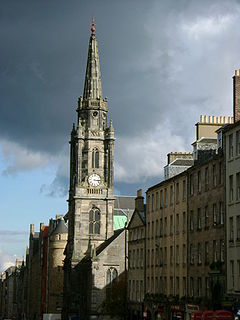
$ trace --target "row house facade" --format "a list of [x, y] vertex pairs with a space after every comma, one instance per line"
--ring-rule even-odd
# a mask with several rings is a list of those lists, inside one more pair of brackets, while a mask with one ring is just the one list
[[219, 147], [222, 149], [224, 156], [225, 184], [226, 188], [226, 237], [227, 259], [227, 292], [230, 298], [234, 301], [240, 301], [240, 70], [236, 70], [233, 79], [233, 107], [234, 123], [224, 127], [218, 131], [219, 143]]
[[201, 163], [195, 165], [188, 170], [188, 263], [188, 296], [201, 298], [212, 299], [216, 302], [221, 300], [225, 291], [225, 228], [225, 210], [224, 191], [223, 158], [221, 155], [216, 155], [210, 159]]
[[34, 225], [30, 225], [29, 252], [26, 265], [28, 277], [27, 278], [27, 318], [32, 319], [42, 318], [43, 314], [55, 314], [60, 316], [62, 308], [63, 292], [63, 269], [64, 251], [67, 241], [67, 227], [62, 217], [63, 216], [56, 216], [56, 219], [50, 219], [48, 227], [40, 223], [40, 232], [34, 232]]
[[216, 304], [220, 304], [226, 289], [225, 279], [226, 273], [225, 254], [225, 209], [224, 186], [223, 155], [215, 155], [204, 161], [196, 161], [194, 165], [185, 171], [148, 189], [146, 195], [146, 294], [163, 295], [177, 298], [192, 299], [206, 305], [212, 301]]
[[[178, 152], [168, 154], [168, 164], [164, 167], [165, 180], [149, 188], [146, 193], [146, 207], [145, 226], [146, 230], [145, 249], [145, 274], [143, 280], [145, 284], [145, 298], [152, 295], [156, 297], [168, 296], [175, 301], [189, 301], [216, 308], [230, 300], [234, 307], [239, 300], [240, 288], [240, 171], [240, 70], [237, 70], [233, 79], [234, 91], [233, 117], [200, 116], [200, 121], [196, 125], [196, 140], [193, 144], [193, 154]], [[133, 260], [134, 256], [130, 252], [131, 256], [129, 266], [129, 282], [133, 279], [130, 270], [134, 264]], [[129, 250], [134, 251], [136, 244], [129, 237]], [[135, 294], [132, 285], [128, 298], [131, 303]], [[154, 300], [155, 307], [161, 300]], [[162, 312], [159, 305], [155, 312]], [[144, 302], [146, 308], [146, 298]]]
[[146, 197], [147, 201], [146, 205], [147, 209], [146, 216], [146, 292], [149, 293], [185, 296], [187, 292], [187, 178], [186, 171], [161, 183], [148, 189]]
[[15, 266], [10, 267], [1, 274], [0, 279], [0, 317], [4, 319], [15, 319], [23, 315], [26, 310], [26, 297], [25, 293], [26, 287], [26, 278], [25, 265], [24, 261], [18, 260], [17, 258]]
[[[169, 295], [178, 297], [211, 298], [214, 291], [223, 294], [225, 287], [224, 277], [225, 267], [225, 239], [224, 228], [225, 214], [223, 156], [216, 153], [218, 147], [216, 130], [220, 128], [225, 124], [233, 121], [231, 117], [211, 117], [201, 116], [200, 121], [196, 125], [196, 140], [193, 144], [193, 163], [189, 153], [172, 153], [168, 155], [168, 164], [165, 168], [165, 173], [170, 172], [169, 168], [177, 164], [177, 168], [171, 170], [172, 176], [166, 180], [148, 189], [146, 199], [147, 203], [146, 222], [146, 292], [151, 293]], [[173, 156], [175, 161], [169, 161]]]
[[240, 298], [240, 121], [238, 121], [234, 124], [226, 127], [222, 130], [224, 147], [223, 149], [225, 153], [225, 168], [226, 172], [225, 176], [226, 194], [226, 235], [227, 257], [227, 291], [229, 295], [238, 299]]
[[135, 209], [127, 227], [128, 231], [128, 255], [127, 253], [128, 261], [128, 291], [129, 311], [133, 318], [140, 319], [143, 311], [143, 303], [145, 295], [145, 240], [146, 236], [145, 234], [146, 230], [145, 225], [145, 211], [144, 198], [142, 195], [142, 191], [141, 189], [137, 191], [137, 196], [135, 200]]
[[0, 319], [41, 319], [44, 314], [50, 314], [61, 315], [63, 292], [63, 269], [64, 251], [67, 240], [67, 227], [62, 217], [58, 216], [54, 219], [51, 219], [48, 226], [44, 226], [41, 222], [39, 232], [34, 231], [34, 225], [30, 224], [29, 247], [26, 253], [26, 261], [16, 261], [16, 266], [12, 266], [2, 273], [0, 280]]

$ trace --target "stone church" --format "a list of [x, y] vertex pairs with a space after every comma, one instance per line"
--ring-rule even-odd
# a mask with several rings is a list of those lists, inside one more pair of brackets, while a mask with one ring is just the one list
[[91, 30], [83, 96], [79, 97], [77, 109], [77, 125], [72, 127], [70, 146], [70, 177], [68, 221], [68, 241], [65, 251], [64, 272], [63, 319], [75, 318], [80, 319], [94, 319], [106, 312], [106, 304], [113, 284], [126, 279], [126, 232], [124, 228], [114, 231], [113, 221], [114, 205], [115, 200], [113, 191], [114, 177], [114, 130], [112, 122], [108, 123], [108, 101], [103, 98], [97, 40], [95, 33], [95, 25], [93, 19]]

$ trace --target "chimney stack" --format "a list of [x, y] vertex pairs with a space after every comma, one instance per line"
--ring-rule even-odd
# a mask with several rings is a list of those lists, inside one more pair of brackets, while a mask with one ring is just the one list
[[135, 199], [135, 208], [140, 211], [144, 211], [144, 197], [142, 195], [142, 189], [138, 189], [140, 190], [137, 190], [137, 197]]
[[240, 70], [238, 69], [239, 70], [235, 70], [235, 74], [233, 77], [233, 111], [234, 123], [240, 120]]
[[30, 224], [30, 234], [32, 234], [33, 236], [34, 232], [34, 224]]

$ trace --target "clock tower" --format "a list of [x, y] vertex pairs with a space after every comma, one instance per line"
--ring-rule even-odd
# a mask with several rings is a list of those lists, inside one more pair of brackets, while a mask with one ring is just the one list
[[73, 267], [102, 243], [113, 235], [113, 215], [114, 207], [113, 182], [114, 131], [112, 122], [108, 125], [107, 115], [108, 111], [108, 106], [107, 99], [102, 97], [102, 91], [98, 47], [95, 32], [94, 18], [93, 19], [90, 38], [83, 96], [78, 99], [77, 114], [77, 125], [72, 128], [70, 144], [70, 184], [69, 197], [68, 226], [68, 242], [66, 250], [66, 264], [71, 268]]

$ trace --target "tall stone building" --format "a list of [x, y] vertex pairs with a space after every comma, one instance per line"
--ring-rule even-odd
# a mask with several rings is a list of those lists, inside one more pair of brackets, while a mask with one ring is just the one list
[[225, 215], [223, 161], [222, 155], [215, 155], [206, 160], [198, 162], [187, 171], [188, 177], [188, 270], [188, 293], [189, 297], [204, 298], [205, 305], [210, 300], [214, 301], [214, 305], [218, 306], [223, 298], [225, 290], [225, 236], [224, 231]]
[[63, 286], [64, 270], [63, 272], [64, 251], [67, 242], [68, 230], [63, 218], [60, 218], [56, 220], [51, 219], [49, 224], [48, 243], [48, 250], [47, 252], [48, 258], [46, 274], [45, 290], [42, 290], [43, 294], [45, 297], [45, 308], [44, 313], [53, 314], [60, 314], [62, 309], [63, 290]]
[[173, 177], [149, 188], [146, 194], [147, 207], [146, 212], [146, 292], [152, 294], [157, 294], [170, 295], [182, 297], [187, 294], [187, 173], [185, 171]]
[[[145, 305], [151, 312], [169, 316], [167, 308], [166, 297], [170, 297], [175, 304], [171, 309], [172, 315], [183, 315], [184, 311], [182, 301], [194, 301], [206, 306], [209, 302], [219, 307], [224, 295], [225, 289], [226, 264], [225, 259], [225, 228], [224, 168], [223, 164], [224, 158], [220, 151], [217, 155], [218, 147], [218, 139], [216, 130], [223, 126], [233, 128], [233, 118], [227, 117], [202, 116], [196, 126], [196, 140], [193, 144], [194, 163], [190, 153], [172, 153], [168, 155], [168, 163], [165, 169], [165, 180], [149, 188], [146, 195], [146, 292], [149, 298]], [[188, 157], [179, 161], [174, 158], [183, 156]]]
[[60, 316], [62, 308], [63, 292], [63, 270], [64, 252], [67, 242], [68, 230], [62, 216], [57, 215], [55, 219], [50, 219], [48, 227], [41, 223], [39, 232], [34, 231], [34, 224], [30, 225], [29, 247], [26, 259], [27, 286], [25, 293], [27, 299], [26, 318], [33, 319], [42, 318], [44, 314], [54, 314]]
[[135, 202], [135, 209], [131, 218], [128, 225], [128, 301], [129, 313], [132, 317], [136, 319], [140, 319], [143, 313], [143, 304], [145, 293], [145, 234], [146, 230], [145, 225], [145, 211], [144, 198], [142, 195], [142, 191], [140, 188], [137, 192], [137, 196]]
[[113, 190], [114, 129], [111, 120], [108, 127], [107, 115], [108, 111], [107, 98], [103, 99], [97, 41], [95, 33], [94, 20], [92, 25], [88, 51], [88, 56], [83, 97], [79, 97], [77, 111], [77, 125], [71, 131], [70, 180], [68, 222], [68, 241], [66, 249], [64, 286], [64, 307], [63, 314], [66, 319], [70, 315], [75, 315], [87, 317], [94, 317], [103, 312], [104, 302], [112, 282], [123, 274], [126, 268], [125, 257], [125, 246], [126, 242], [124, 229], [119, 229], [114, 234], [113, 227], [114, 199]]
[[233, 79], [233, 107], [234, 123], [228, 125], [218, 130], [219, 149], [222, 150], [224, 158], [225, 186], [226, 216], [226, 240], [227, 262], [227, 293], [229, 297], [239, 308], [240, 292], [240, 70], [236, 70]]

